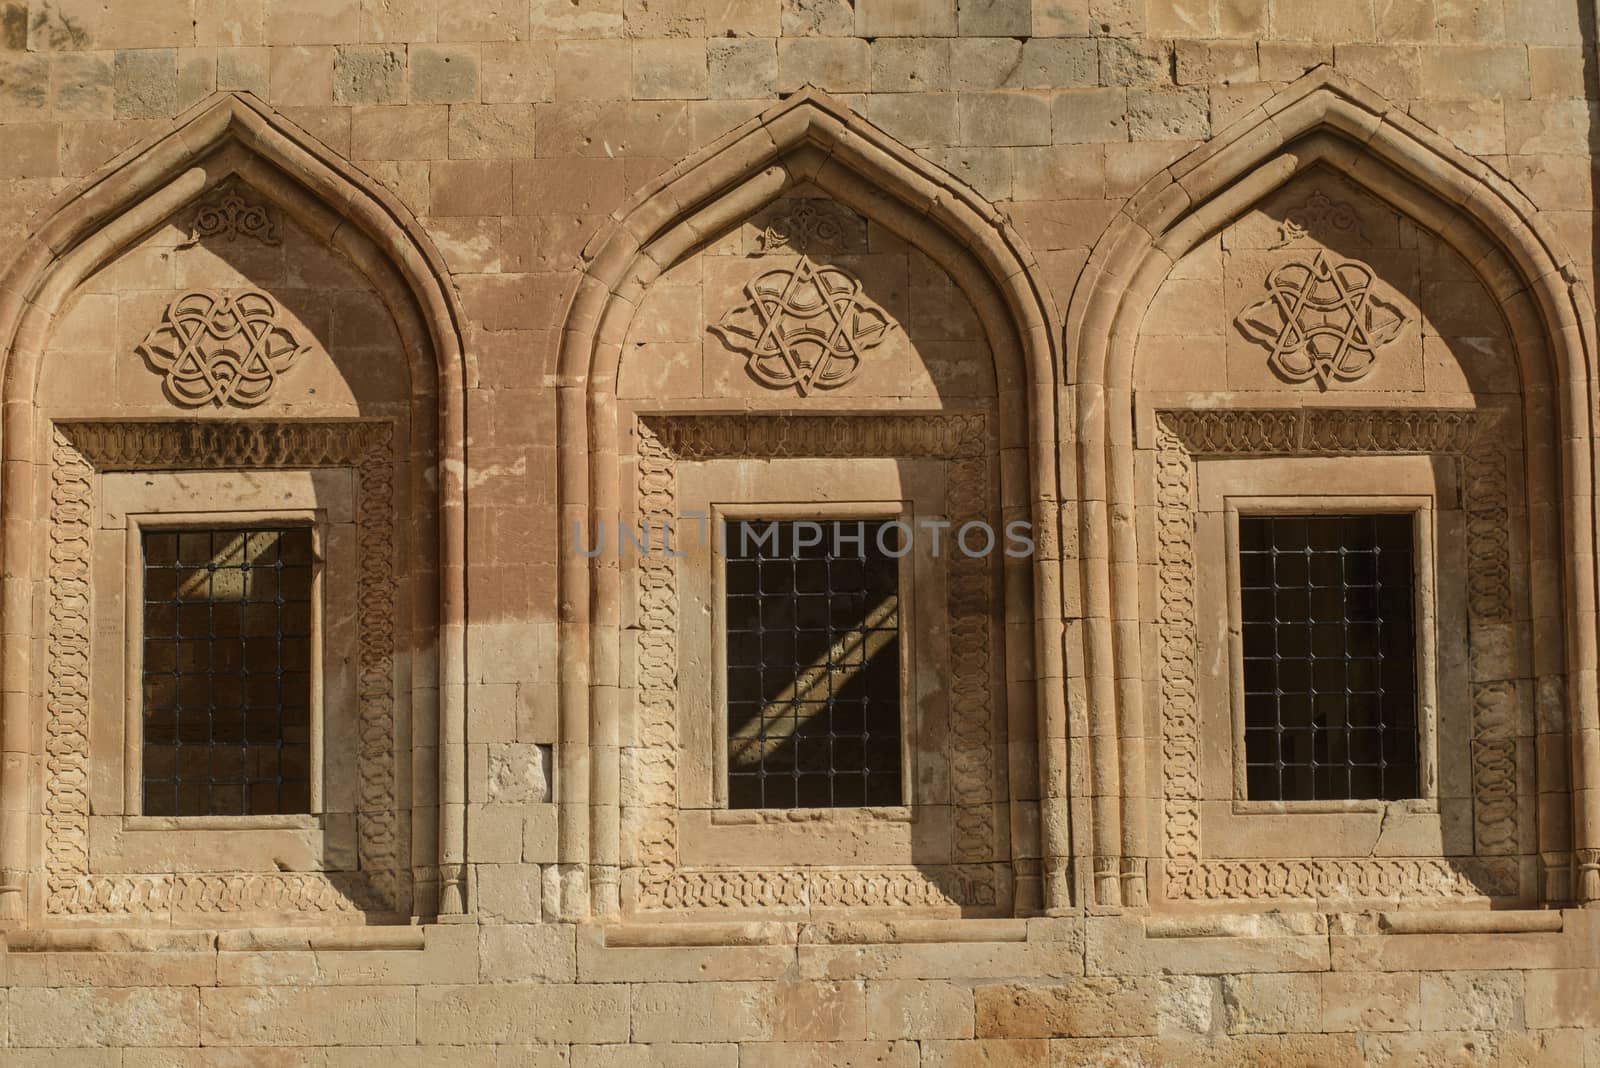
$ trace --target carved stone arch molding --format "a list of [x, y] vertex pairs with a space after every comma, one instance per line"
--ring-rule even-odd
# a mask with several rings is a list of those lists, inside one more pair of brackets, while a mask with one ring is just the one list
[[[1471, 894], [1590, 902], [1600, 899], [1600, 707], [1596, 687], [1596, 552], [1593, 301], [1534, 206], [1505, 179], [1359, 85], [1320, 67], [1242, 117], [1235, 124], [1156, 175], [1131, 198], [1101, 237], [1073, 294], [1066, 331], [1078, 424], [1079, 558], [1076, 578], [1083, 596], [1083, 685], [1090, 709], [1094, 896], [1101, 906], [1144, 906], [1146, 861], [1161, 857], [1165, 827], [1152, 827], [1165, 784], [1155, 781], [1172, 752], [1168, 738], [1147, 738], [1152, 701], [1168, 723], [1173, 694], [1147, 694], [1140, 665], [1138, 539], [1132, 521], [1136, 446], [1151, 447], [1162, 504], [1182, 504], [1184, 482], [1167, 477], [1192, 453], [1282, 455], [1417, 451], [1406, 439], [1409, 409], [1364, 413], [1375, 430], [1356, 441], [1313, 442], [1317, 434], [1294, 432], [1274, 446], [1260, 437], [1270, 412], [1217, 413], [1214, 442], [1183, 441], [1170, 412], [1156, 416], [1147, 431], [1134, 426], [1134, 345], [1154, 295], [1178, 260], [1294, 178], [1317, 166], [1333, 171], [1432, 233], [1469, 263], [1498, 306], [1514, 344], [1530, 494], [1544, 492], [1550, 506], [1530, 508], [1529, 537], [1534, 555], [1559, 560], [1559, 578], [1533, 591], [1533, 618], [1545, 618], [1564, 639], [1564, 656], [1537, 680], [1541, 718], [1564, 707], [1566, 746], [1539, 746], [1537, 782], [1562, 790], [1571, 764], [1571, 826], [1555, 806], [1539, 805], [1536, 849], [1541, 880], [1524, 879], [1519, 889], [1472, 889], [1472, 872], [1409, 874], [1377, 864], [1340, 871], [1242, 863], [1225, 872], [1186, 870], [1172, 898], [1207, 900]], [[1184, 554], [1165, 526], [1160, 533], [1162, 574]], [[1285, 398], [1311, 412], [1329, 412], [1326, 400], [1300, 394]]]
[[[1062, 418], [1057, 317], [1031, 256], [1008, 221], [961, 182], [917, 156], [829, 96], [807, 89], [730, 132], [640, 190], [584, 249], [584, 272], [567, 314], [560, 355], [558, 409], [560, 526], [565, 540], [576, 524], [611, 527], [632, 505], [623, 501], [622, 459], [636, 450], [638, 480], [661, 478], [670, 494], [673, 461], [705, 450], [702, 434], [722, 443], [722, 455], [747, 455], [762, 440], [779, 456], [869, 455], [930, 457], [959, 466], [971, 455], [936, 410], [922, 418], [856, 417], [857, 431], [842, 427], [851, 412], [834, 407], [836, 430], [791, 416], [818, 414], [802, 382], [789, 416], [769, 408], [734, 419], [703, 412], [687, 428], [661, 418], [624, 420], [619, 414], [618, 377], [624, 340], [650, 285], [677, 263], [799, 186], [819, 191], [927, 255], [955, 282], [975, 311], [994, 357], [1000, 426], [977, 424], [977, 442], [994, 435], [1010, 460], [997, 466], [1006, 517], [1032, 519], [1040, 547], [1033, 560], [1003, 569], [1007, 662], [1012, 724], [1039, 753], [1010, 761], [1011, 775], [1039, 776], [1020, 793], [1039, 813], [1012, 811], [1012, 827], [1023, 827], [1004, 862], [1023, 908], [1066, 908], [1071, 902], [1060, 523]], [[587, 560], [564, 544], [560, 568], [560, 906], [563, 917], [616, 916], [622, 908], [624, 800], [635, 787], [622, 760], [625, 675], [645, 673], [623, 654], [623, 580], [614, 561]], [[964, 872], [920, 878], [916, 871], [835, 870], [742, 878], [720, 873], [709, 882], [689, 873], [664, 891], [669, 898], [735, 908], [806, 903], [813, 907], [988, 904], [1009, 912], [1014, 900], [993, 901], [994, 884], [972, 888]], [[806, 237], [808, 224], [799, 214], [762, 237], [762, 250]], [[869, 325], [872, 342], [882, 335], [880, 318]], [[652, 750], [651, 758], [670, 762], [672, 753]]]
[[[418, 604], [417, 632], [429, 636], [423, 659], [437, 657], [438, 677], [417, 677], [411, 692], [438, 705], [439, 739], [412, 739], [422, 749], [437, 747], [437, 809], [416, 810], [407, 883], [438, 884], [438, 914], [465, 912], [465, 397], [473, 372], [462, 342], [461, 317], [441, 258], [410, 214], [390, 193], [249, 94], [213, 96], [182, 115], [161, 136], [127, 151], [53, 203], [0, 282], [0, 353], [4, 374], [3, 473], [3, 604], [0, 639], [3, 644], [3, 765], [0, 769], [0, 921], [70, 911], [231, 911], [239, 908], [324, 913], [353, 907], [329, 886], [254, 886], [249, 878], [211, 883], [178, 875], [142, 885], [80, 887], [74, 908], [57, 880], [49, 894], [60, 908], [24, 898], [43, 893], [47, 858], [37, 828], [47, 762], [39, 750], [39, 695], [31, 692], [31, 604], [43, 582], [32, 547], [69, 515], [33, 515], [35, 471], [54, 464], [57, 493], [70, 496], [69, 476], [95, 469], [136, 470], [225, 451], [221, 464], [246, 467], [348, 465], [360, 475], [362, 523], [390, 508], [381, 476], [395, 451], [436, 455], [438, 474], [414, 472], [415, 485], [428, 478], [439, 530], [418, 532], [439, 576], [436, 603]], [[196, 233], [277, 244], [277, 233], [256, 202], [265, 203], [354, 264], [392, 316], [410, 369], [412, 442], [392, 442], [388, 422], [253, 422], [235, 410], [227, 421], [206, 421], [214, 412], [142, 424], [45, 424], [34, 411], [46, 339], [63, 305], [82, 281], [180, 209], [200, 204]], [[379, 580], [374, 595], [363, 585], [361, 614], [380, 610], [385, 578], [380, 532], [373, 526], [360, 564]], [[412, 898], [411, 908], [432, 912], [432, 892]], [[100, 440], [117, 443], [108, 456], [95, 456]], [[363, 694], [369, 643], [363, 631]], [[391, 753], [403, 767], [414, 766], [408, 754]], [[250, 204], [232, 195], [248, 190]]]

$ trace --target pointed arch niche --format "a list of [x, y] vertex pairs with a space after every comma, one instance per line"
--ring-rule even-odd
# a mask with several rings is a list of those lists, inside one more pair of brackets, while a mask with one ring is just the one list
[[[468, 369], [445, 267], [405, 208], [367, 177], [247, 94], [224, 94], [204, 102], [58, 200], [0, 283], [0, 343], [4, 343], [3, 504], [3, 766], [0, 770], [0, 907], [6, 920], [34, 925], [116, 917], [175, 923], [369, 923], [464, 912], [464, 408]], [[212, 526], [256, 514], [311, 525], [322, 566], [313, 635], [310, 814], [259, 818], [249, 831], [213, 818], [161, 818], [140, 801], [137, 677], [129, 667], [144, 618], [119, 604], [137, 598], [135, 516], [202, 512]], [[269, 358], [231, 377], [223, 356], [239, 332], [261, 339]], [[172, 358], [187, 337], [190, 362]]]
[[[1328, 901], [1509, 906], [1600, 897], [1596, 733], [1593, 301], [1531, 204], [1501, 177], [1353, 82], [1318, 69], [1152, 179], [1131, 199], [1100, 240], [1076, 289], [1066, 325], [1076, 410], [1085, 686], [1090, 712], [1094, 896], [1100, 906], [1285, 907]], [[1422, 798], [1401, 804], [1253, 805], [1244, 772], [1237, 610], [1230, 617], [1230, 513], [1279, 507], [1420, 509], [1418, 550], [1435, 556], [1417, 569]], [[1314, 277], [1320, 262], [1375, 301], [1370, 368], [1357, 355], [1323, 386], [1294, 367], [1274, 369], [1273, 315], [1299, 315], [1294, 302], [1273, 306], [1271, 286]]]
[[[1059, 519], [1057, 325], [1030, 256], [1006, 220], [973, 193], [826, 96], [807, 90], [743, 125], [641, 189], [585, 251], [588, 266], [568, 314], [559, 363], [561, 721], [558, 782], [562, 914], [707, 919], [747, 915], [796, 918], [841, 909], [946, 915], [1001, 915], [1069, 903]], [[1030, 558], [937, 561], [902, 606], [914, 659], [906, 674], [908, 804], [892, 809], [741, 815], [716, 800], [715, 738], [726, 729], [717, 706], [710, 552], [681, 559], [608, 550], [586, 559], [576, 537], [687, 515], [725, 501], [821, 504], [894, 498], [914, 513], [1032, 524], [1038, 551]], [[837, 383], [794, 383], [782, 363], [757, 366], [738, 309], [756, 300], [760, 277], [794, 277], [815, 269], [868, 303], [858, 362]]]

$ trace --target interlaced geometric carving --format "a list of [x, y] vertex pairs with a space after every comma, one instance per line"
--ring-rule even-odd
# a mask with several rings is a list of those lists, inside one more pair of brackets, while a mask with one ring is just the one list
[[1377, 350], [1395, 340], [1408, 319], [1397, 306], [1375, 295], [1375, 274], [1368, 266], [1354, 261], [1333, 261], [1320, 250], [1310, 264], [1295, 261], [1272, 270], [1266, 281], [1269, 296], [1243, 309], [1235, 319], [1243, 334], [1270, 349], [1269, 366], [1290, 383], [1315, 379], [1324, 391], [1333, 380], [1352, 381], [1365, 377], [1375, 361]]
[[279, 308], [270, 296], [254, 290], [235, 294], [195, 291], [181, 295], [166, 308], [161, 323], [151, 330], [135, 350], [154, 367], [166, 373], [165, 386], [173, 402], [191, 407], [212, 403], [249, 407], [265, 402], [281, 376], [310, 347], [302, 344], [290, 328], [279, 322]]
[[864, 353], [880, 344], [895, 326], [883, 309], [861, 293], [861, 282], [839, 267], [817, 265], [803, 254], [790, 266], [763, 271], [743, 287], [749, 302], [729, 310], [711, 328], [732, 350], [748, 354], [747, 368], [757, 380], [772, 388], [796, 387], [802, 397], [814, 389], [836, 388], [849, 382], [859, 371]]
[[216, 199], [198, 205], [191, 229], [191, 241], [211, 237], [222, 237], [231, 242], [240, 236], [250, 237], [272, 247], [281, 243], [268, 207], [248, 201], [236, 192], [227, 192]]

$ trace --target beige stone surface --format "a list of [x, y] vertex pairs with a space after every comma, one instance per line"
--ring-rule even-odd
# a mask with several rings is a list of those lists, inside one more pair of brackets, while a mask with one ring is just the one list
[[[1600, 965], [1592, 905], [1600, 896], [1600, 713], [1595, 589], [1594, 25], [1575, 0], [1389, 0], [1344, 5], [1286, 0], [8, 0], [0, 9], [0, 346], [6, 368], [0, 480], [0, 1064], [25, 1066], [840, 1066], [1600, 1063]], [[1037, 556], [979, 564], [923, 552], [903, 569], [905, 803], [832, 813], [729, 812], [724, 806], [715, 559], [693, 551], [670, 571], [571, 551], [570, 525], [715, 508], [858, 509], [869, 506], [930, 518], [1034, 521]], [[1430, 779], [1420, 799], [1253, 808], [1238, 783], [1226, 517], [1239, 500], [1374, 506], [1404, 497], [1428, 516], [1419, 731]], [[174, 514], [230, 522], [290, 514], [322, 536], [314, 811], [260, 818], [144, 816], [136, 530]], [[828, 272], [860, 367], [834, 387], [800, 390], [751, 373], [756, 339], [715, 329], [762, 317], [760, 278], [790, 279], [805, 265]], [[1273, 369], [1271, 317], [1320, 263], [1373, 303], [1371, 372], [1325, 383]], [[256, 317], [205, 326], [209, 354], [269, 327], [298, 352], [255, 403], [186, 399], [145, 343], [196, 299]]]

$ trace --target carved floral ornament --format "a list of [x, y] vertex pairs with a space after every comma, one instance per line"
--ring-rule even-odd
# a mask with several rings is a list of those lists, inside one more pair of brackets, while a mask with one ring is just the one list
[[828, 207], [819, 207], [809, 201], [801, 200], [788, 213], [772, 218], [757, 238], [761, 249], [766, 252], [809, 249], [842, 251], [845, 244], [845, 224], [835, 209]]
[[186, 407], [232, 404], [239, 407], [251, 407], [266, 401], [281, 377], [310, 347], [301, 343], [293, 329], [282, 322], [276, 301], [264, 293], [252, 290], [242, 292], [192, 291], [181, 295], [165, 308], [161, 322], [148, 333], [135, 350], [165, 377], [165, 387], [173, 402]]
[[280, 242], [270, 210], [264, 205], [253, 202], [237, 192], [229, 191], [198, 205], [190, 233], [191, 243], [210, 237], [222, 237], [231, 242], [240, 236], [250, 237], [270, 246], [277, 246]]
[[1313, 192], [1298, 206], [1287, 212], [1279, 225], [1279, 241], [1273, 248], [1280, 248], [1314, 235], [1329, 237], [1337, 235], [1352, 235], [1364, 238], [1359, 219], [1349, 202], [1335, 200], [1321, 192]]
[[790, 266], [770, 269], [755, 276], [743, 287], [747, 302], [727, 311], [711, 328], [729, 348], [748, 355], [747, 370], [760, 382], [777, 390], [794, 386], [802, 397], [817, 389], [837, 388], [851, 381], [860, 369], [865, 353], [882, 343], [895, 324], [881, 307], [862, 294], [861, 281], [840, 267], [818, 265], [803, 254]]
[[1378, 295], [1374, 270], [1358, 261], [1336, 259], [1320, 250], [1310, 262], [1294, 261], [1273, 269], [1266, 278], [1267, 296], [1240, 311], [1234, 320], [1243, 334], [1269, 348], [1269, 366], [1284, 379], [1297, 383], [1315, 379], [1324, 391], [1335, 381], [1357, 381], [1371, 370], [1379, 350], [1397, 338], [1408, 319], [1400, 307]]

